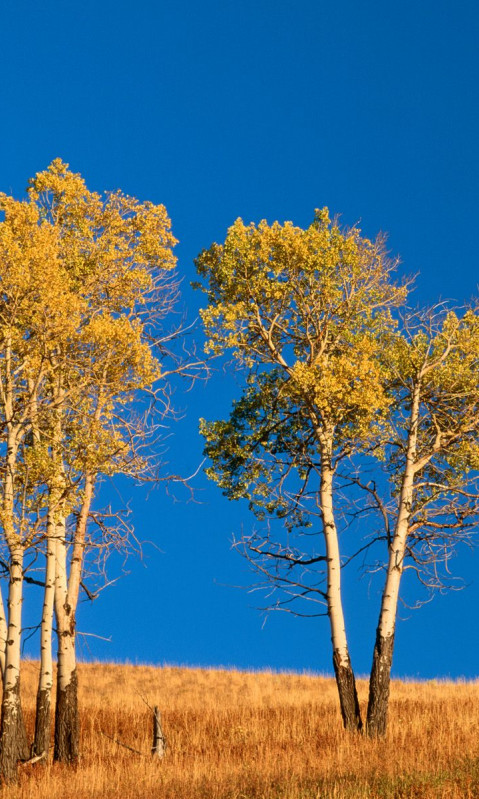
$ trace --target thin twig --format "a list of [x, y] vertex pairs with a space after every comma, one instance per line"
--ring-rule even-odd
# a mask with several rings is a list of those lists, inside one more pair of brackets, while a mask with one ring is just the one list
[[100, 733], [105, 737], [109, 739], [118, 745], [123, 747], [134, 753], [143, 757], [147, 757], [147, 755], [146, 754], [127, 745], [115, 738], [105, 733], [101, 730], [100, 729]]
[[155, 711], [153, 707], [151, 707], [151, 706], [142, 694], [136, 689], [135, 688], [135, 692], [148, 708], [154, 715], [155, 713]]

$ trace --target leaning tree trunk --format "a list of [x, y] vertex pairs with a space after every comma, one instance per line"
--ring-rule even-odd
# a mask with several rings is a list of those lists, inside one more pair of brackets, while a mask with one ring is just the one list
[[383, 594], [379, 621], [377, 629], [369, 687], [369, 696], [366, 727], [368, 736], [373, 737], [384, 737], [386, 733], [395, 630], [395, 626], [399, 596], [400, 581], [403, 571], [408, 522], [406, 517], [397, 527], [390, 549], [387, 575]]
[[73, 764], [77, 762], [79, 751], [79, 721], [75, 648], [75, 609], [68, 603], [68, 595], [66, 545], [64, 524], [61, 524], [61, 533], [57, 540], [56, 574], [55, 583], [55, 612], [57, 627], [58, 650], [57, 665], [57, 689], [55, 715], [54, 760]]
[[399, 528], [391, 543], [387, 576], [383, 594], [380, 616], [376, 636], [369, 686], [369, 695], [366, 726], [368, 737], [384, 737], [386, 733], [394, 642], [395, 629], [400, 583], [403, 567], [406, 536]]
[[323, 461], [320, 493], [322, 517], [327, 559], [327, 604], [330, 623], [333, 652], [333, 664], [339, 697], [343, 725], [346, 730], [358, 731], [362, 730], [362, 723], [356, 685], [348, 648], [341, 594], [341, 568], [337, 530], [334, 517], [332, 495], [333, 469], [326, 466]]
[[52, 634], [56, 565], [56, 544], [54, 516], [55, 508], [51, 507], [47, 523], [47, 542], [45, 584], [41, 629], [40, 670], [36, 703], [35, 733], [33, 749], [33, 755], [48, 757], [51, 734], [51, 698], [53, 682]]
[[373, 662], [370, 677], [366, 729], [369, 737], [384, 737], [386, 733], [390, 690], [390, 678], [392, 665], [394, 642], [394, 632], [384, 636], [379, 626], [376, 633], [376, 639], [373, 656]]
[[411, 408], [411, 421], [408, 439], [405, 469], [399, 499], [397, 522], [393, 538], [389, 548], [388, 566], [376, 636], [370, 680], [366, 728], [369, 737], [384, 737], [386, 733], [395, 630], [400, 584], [404, 568], [404, 561], [414, 490], [414, 485], [420, 394], [420, 385], [418, 381], [413, 394]]
[[8, 604], [8, 633], [5, 656], [5, 670], [0, 737], [0, 772], [6, 782], [14, 782], [17, 778], [17, 761], [29, 759], [30, 751], [26, 735], [20, 699], [20, 655], [21, 633], [21, 617], [23, 578], [23, 550], [21, 546], [11, 550], [11, 559]]

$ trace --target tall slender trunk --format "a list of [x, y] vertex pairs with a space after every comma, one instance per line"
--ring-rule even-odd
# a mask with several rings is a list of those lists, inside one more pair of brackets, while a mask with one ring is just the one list
[[392, 663], [394, 646], [395, 630], [400, 584], [404, 566], [404, 558], [407, 536], [409, 514], [406, 509], [408, 503], [401, 491], [401, 512], [390, 548], [387, 573], [383, 592], [369, 684], [369, 695], [367, 715], [367, 734], [371, 737], [383, 737], [386, 733]]
[[65, 533], [63, 528], [62, 539], [57, 542], [57, 563], [55, 589], [55, 612], [57, 621], [58, 653], [57, 694], [55, 717], [55, 739], [54, 760], [73, 763], [78, 759], [79, 745], [79, 716], [77, 691], [78, 687], [75, 650], [76, 634], [76, 615], [83, 563], [87, 522], [93, 495], [94, 480], [92, 475], [87, 474], [85, 482], [82, 505], [77, 518], [69, 576], [67, 572], [67, 563]]
[[0, 772], [7, 783], [17, 779], [17, 761], [29, 759], [30, 752], [24, 724], [20, 698], [21, 619], [23, 579], [23, 548], [19, 546], [11, 550], [10, 577], [8, 599], [8, 635], [6, 644], [5, 663], [5, 671], [0, 738], [1, 745], [0, 754]]
[[13, 393], [11, 377], [11, 352], [8, 344], [6, 354], [6, 386], [3, 398], [7, 432], [6, 451], [2, 509], [4, 535], [9, 549], [10, 569], [8, 596], [8, 621], [5, 654], [5, 663], [0, 734], [0, 774], [8, 783], [17, 779], [17, 760], [27, 760], [30, 754], [21, 705], [20, 684], [21, 636], [23, 589], [23, 568], [24, 548], [19, 535], [15, 528], [15, 482], [18, 446], [17, 438], [18, 430], [13, 423]]
[[348, 648], [341, 594], [341, 567], [338, 537], [333, 508], [333, 472], [327, 453], [322, 458], [320, 496], [322, 517], [327, 559], [327, 604], [330, 623], [333, 654], [333, 664], [337, 685], [344, 728], [348, 730], [361, 731], [362, 723], [356, 685]]
[[56, 576], [55, 581], [55, 612], [57, 627], [58, 650], [57, 661], [57, 691], [55, 713], [54, 759], [61, 762], [73, 763], [77, 762], [79, 751], [79, 720], [77, 694], [77, 681], [75, 651], [75, 610], [68, 602], [67, 555], [67, 544], [65, 536], [65, 525], [64, 521], [57, 526]]
[[44, 754], [47, 759], [50, 746], [51, 728], [51, 698], [53, 682], [52, 631], [55, 588], [56, 558], [57, 541], [56, 536], [56, 527], [54, 517], [56, 510], [51, 491], [47, 524], [45, 585], [40, 638], [40, 671], [36, 702], [35, 734], [33, 749], [33, 754], [39, 756]]
[[397, 521], [393, 537], [389, 549], [388, 565], [377, 630], [370, 679], [366, 729], [369, 737], [384, 737], [386, 733], [396, 620], [401, 578], [404, 570], [404, 560], [413, 498], [420, 398], [420, 383], [419, 380], [413, 392], [405, 467], [399, 499]]

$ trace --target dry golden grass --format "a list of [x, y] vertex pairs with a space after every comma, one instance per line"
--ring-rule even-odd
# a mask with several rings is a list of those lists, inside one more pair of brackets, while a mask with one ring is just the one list
[[[83, 664], [79, 671], [82, 720], [82, 758], [76, 771], [57, 765], [20, 767], [20, 787], [3, 789], [11, 799], [195, 799], [367, 799], [377, 797], [466, 799], [479, 797], [479, 683], [393, 683], [388, 738], [380, 743], [342, 732], [333, 680], [316, 676], [96, 664]], [[150, 714], [139, 694], [151, 704], [159, 704], [170, 750], [161, 764], [134, 754], [114, 743], [107, 735], [147, 754], [151, 745]], [[26, 662], [22, 677], [27, 723], [32, 731], [37, 663]], [[361, 701], [366, 701], [366, 682], [359, 682]]]

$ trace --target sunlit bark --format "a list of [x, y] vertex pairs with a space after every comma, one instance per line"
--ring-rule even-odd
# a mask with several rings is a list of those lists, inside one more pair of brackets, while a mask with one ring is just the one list
[[76, 614], [83, 564], [87, 523], [93, 495], [94, 480], [91, 474], [86, 476], [82, 505], [77, 520], [74, 536], [73, 549], [68, 574], [67, 555], [67, 546], [64, 523], [60, 527], [58, 531], [56, 579], [55, 584], [55, 613], [57, 624], [58, 652], [57, 695], [55, 713], [55, 737], [54, 760], [73, 763], [77, 760], [79, 752], [79, 728], [78, 683], [76, 667]]
[[367, 717], [367, 731], [370, 736], [384, 736], [386, 732], [390, 681], [396, 620], [400, 586], [403, 571], [408, 530], [413, 498], [419, 415], [420, 391], [420, 381], [418, 380], [412, 397], [410, 421], [405, 469], [399, 498], [397, 524], [389, 550], [389, 558], [376, 637], [370, 681]]
[[6, 652], [7, 630], [7, 621], [1, 588], [0, 589], [0, 667], [2, 686], [5, 678], [5, 662]]
[[39, 756], [43, 754], [47, 757], [50, 748], [51, 726], [51, 699], [53, 684], [52, 634], [57, 554], [57, 543], [55, 517], [55, 500], [53, 500], [49, 508], [46, 537], [46, 557], [45, 584], [40, 636], [40, 672], [37, 692], [35, 726], [34, 749], [34, 755]]
[[22, 606], [23, 570], [23, 547], [12, 548], [11, 555], [10, 576], [8, 602], [8, 632], [5, 661], [5, 672], [2, 707], [0, 765], [0, 771], [6, 781], [11, 782], [15, 780], [17, 775], [17, 761], [29, 759], [29, 748], [24, 725], [21, 705], [20, 686], [21, 628]]
[[327, 603], [333, 653], [333, 664], [340, 702], [342, 718], [345, 729], [354, 730], [360, 730], [362, 725], [354, 674], [351, 664], [345, 626], [341, 589], [341, 566], [338, 536], [333, 509], [333, 470], [324, 464], [321, 471], [322, 475], [320, 492], [321, 496], [321, 509], [327, 560]]

